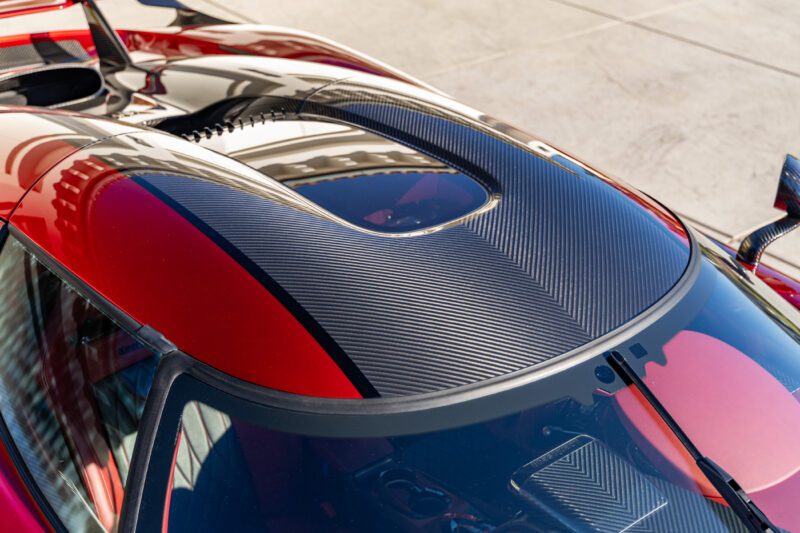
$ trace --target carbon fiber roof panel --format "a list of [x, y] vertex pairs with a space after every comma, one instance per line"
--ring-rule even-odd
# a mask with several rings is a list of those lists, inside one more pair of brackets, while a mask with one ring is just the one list
[[475, 177], [502, 197], [496, 208], [465, 223], [430, 234], [407, 238], [393, 238], [361, 232], [277, 201], [208, 181], [165, 175], [141, 176], [138, 180], [191, 215], [219, 244], [242, 253], [292, 297], [354, 362], [382, 396], [408, 395], [436, 391], [473, 383], [530, 367], [580, 346], [624, 324], [661, 298], [677, 282], [688, 263], [689, 249], [684, 235], [642, 205], [637, 197], [591, 174], [571, 172], [481, 124], [442, 108], [342, 83], [321, 90], [306, 107], [307, 116], [326, 116], [362, 126], [428, 153]]

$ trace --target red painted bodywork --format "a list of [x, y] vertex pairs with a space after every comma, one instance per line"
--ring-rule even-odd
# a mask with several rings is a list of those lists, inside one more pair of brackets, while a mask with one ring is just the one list
[[[429, 89], [425, 84], [395, 69], [366, 56], [316, 36], [292, 30], [262, 26], [223, 25], [161, 30], [116, 30], [120, 37], [131, 52], [145, 52], [169, 59], [175, 59], [213, 55], [248, 55], [290, 59], [337, 66], [398, 80]], [[66, 41], [78, 41], [90, 58], [97, 58], [94, 42], [88, 29], [53, 31], [0, 37], [0, 48], [38, 43]]]
[[[126, 135], [103, 141], [67, 158], [47, 172], [35, 190], [27, 195], [9, 220], [49, 254], [133, 318], [159, 330], [184, 351], [219, 370], [263, 386], [304, 395], [343, 398], [360, 398], [356, 388], [300, 322], [269, 292], [220, 247], [170, 207], [115, 169], [122, 162], [135, 162], [144, 149]], [[191, 155], [158, 149], [151, 152], [152, 159], [163, 161], [162, 171], [177, 170], [189, 174], [209, 172], [207, 164], [197, 161], [197, 168], [184, 165]], [[141, 134], [136, 136], [154, 145], [169, 140], [165, 134]]]
[[39, 510], [33, 498], [25, 486], [17, 471], [15, 466], [3, 444], [0, 441], [0, 517], [2, 517], [2, 530], [36, 533], [54, 531]]
[[788, 276], [769, 266], [761, 263], [756, 272], [756, 275], [765, 282], [782, 297], [800, 310], [800, 282]]
[[102, 119], [86, 118], [77, 123], [75, 127], [66, 127], [62, 124], [65, 113], [30, 108], [27, 113], [25, 108], [0, 108], [0, 129], [3, 133], [0, 148], [0, 220], [7, 220], [20, 198], [30, 189], [37, 190], [36, 182], [45, 172], [68, 155], [101, 138], [127, 132], [138, 131], [138, 128]]
[[[259, 385], [304, 395], [358, 399], [358, 391], [326, 352], [289, 311], [212, 240], [146, 190], [120, 173], [116, 161], [136, 158], [143, 146], [130, 142], [133, 133], [152, 141], [157, 134], [139, 135], [140, 129], [101, 119], [84, 118], [64, 127], [63, 113], [34, 110], [25, 114], [0, 108], [0, 131], [4, 132], [0, 149], [0, 219], [8, 220], [66, 268], [135, 319], [156, 328], [185, 351], [219, 370]], [[286, 58], [346, 67], [425, 87], [421, 83], [389, 67], [320, 38], [299, 32], [263, 27], [230, 25], [188, 28], [178, 30], [118, 31], [129, 50], [156, 54], [167, 59], [208, 55], [241, 54]], [[24, 486], [6, 450], [0, 444], [0, 511], [5, 529], [20, 531], [48, 531], [49, 527]], [[88, 29], [0, 38], [0, 48], [44, 41], [78, 40], [92, 58], [96, 53]], [[687, 239], [684, 227], [672, 214], [638, 192], [597, 174], [646, 209], [677, 234]], [[783, 297], [800, 308], [800, 283], [764, 265], [756, 273]], [[622, 408], [647, 431], [647, 414], [633, 412], [641, 402], [634, 393], [622, 394]], [[775, 484], [762, 483], [756, 471], [752, 489], [766, 495]], [[169, 150], [155, 150], [155, 159], [172, 160]], [[705, 480], [687, 468], [684, 473], [695, 480]], [[668, 437], [648, 434], [652, 443]], [[683, 458], [674, 457], [678, 471]], [[780, 502], [780, 496], [770, 496], [771, 501]], [[727, 391], [717, 391], [724, 401]], [[657, 390], [659, 397], [670, 392]], [[272, 317], [266, 324], [260, 317]]]
[[95, 52], [94, 43], [88, 30], [76, 29], [78, 30], [62, 30], [42, 32], [29, 34], [5, 36], [0, 36], [0, 48], [29, 45], [39, 42], [60, 41], [64, 41], [73, 40], [79, 42], [89, 55], [94, 56]]
[[314, 35], [289, 29], [252, 25], [216, 25], [162, 30], [120, 30], [119, 34], [130, 50], [154, 53], [170, 59], [211, 55], [251, 55], [290, 59], [338, 66], [407, 82], [415, 85], [429, 87], [403, 73], [366, 56]]
[[47, 0], [37, 2], [31, 1], [24, 7], [5, 7], [0, 4], [0, 18], [14, 17], [19, 16], [33, 14], [48, 11], [63, 9], [74, 4], [74, 0], [61, 0], [59, 3], [55, 4]]
[[[138, 155], [136, 146], [114, 142], [116, 136], [142, 131], [137, 127], [89, 117], [68, 121], [74, 128], [63, 127], [70, 113], [33, 110], [23, 113], [3, 109], [0, 113], [0, 131], [4, 132], [0, 181], [0, 213], [71, 271], [139, 321], [159, 329], [183, 349], [223, 371], [266, 386], [301, 394], [348, 398], [360, 397], [357, 390], [311, 335], [275, 298], [207, 237], [154, 196], [110, 167], [103, 156], [127, 152], [132, 157]], [[0, 502], [8, 523], [42, 523], [29, 493], [2, 469], [0, 489], [13, 494]], [[104, 475], [115, 479], [114, 472], [99, 472], [97, 486], [105, 488]], [[109, 500], [106, 520], [120, 503]], [[226, 283], [208, 284], [209, 279], [221, 279]], [[265, 316], [273, 317], [268, 324], [258, 318]], [[78, 150], [93, 143], [98, 143], [87, 151]], [[16, 206], [27, 190], [24, 202]], [[25, 527], [14, 530], [36, 530]]]

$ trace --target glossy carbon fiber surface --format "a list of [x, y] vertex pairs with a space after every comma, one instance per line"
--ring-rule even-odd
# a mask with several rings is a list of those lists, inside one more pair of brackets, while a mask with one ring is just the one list
[[758, 229], [743, 239], [737, 254], [737, 258], [757, 269], [762, 255], [766, 248], [776, 240], [800, 226], [800, 160], [791, 155], [787, 155], [782, 170], [774, 207], [787, 212], [787, 216], [772, 223]]
[[194, 219], [224, 248], [237, 250], [286, 291], [350, 357], [382, 396], [411, 395], [466, 385], [530, 367], [582, 345], [624, 324], [662, 297], [680, 277], [688, 262], [689, 248], [681, 235], [618, 189], [591, 174], [567, 170], [476, 121], [445, 108], [380, 89], [338, 83], [316, 92], [300, 115], [346, 121], [407, 144], [473, 176], [501, 198], [497, 207], [463, 224], [416, 237], [394, 238], [361, 232], [273, 201], [207, 181], [164, 175], [141, 176], [140, 182]]
[[651, 531], [673, 531], [722, 532], [747, 531], [729, 508], [709, 501], [699, 495], [644, 475], [600, 442], [586, 435], [580, 435], [522, 468], [514, 476], [521, 497], [530, 502], [534, 511], [546, 509], [571, 531], [587, 531], [609, 533], [624, 531], [646, 532]]
[[497, 187], [503, 199], [498, 208], [466, 224], [470, 230], [497, 249], [528, 276], [532, 277], [590, 338], [596, 338], [627, 321], [652, 303], [675, 283], [687, 264], [689, 251], [685, 243], [655, 221], [652, 215], [589, 172], [577, 173], [539, 156], [481, 123], [406, 96], [349, 82], [339, 82], [317, 92], [304, 107], [302, 115], [319, 113], [368, 128], [424, 151], [482, 180], [490, 189]]
[[800, 219], [788, 215], [755, 231], [749, 235], [742, 241], [737, 254], [737, 259], [753, 266], [754, 270], [758, 268], [763, 253], [770, 244], [796, 229], [800, 224]]

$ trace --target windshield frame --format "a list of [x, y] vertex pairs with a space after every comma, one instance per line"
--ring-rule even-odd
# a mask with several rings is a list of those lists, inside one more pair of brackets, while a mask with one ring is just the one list
[[[686, 308], [697, 308], [704, 300], [703, 294], [688, 295], [699, 275], [701, 260], [697, 240], [690, 236], [691, 252], [689, 263], [682, 276], [665, 296], [633, 320], [607, 335], [579, 348], [529, 369], [481, 383], [441, 392], [397, 398], [341, 399], [308, 397], [265, 388], [227, 375], [178, 350], [162, 358], [142, 419], [120, 522], [121, 531], [147, 531], [162, 527], [166, 503], [163, 496], [168, 487], [174, 450], [184, 406], [191, 401], [199, 401], [213, 408], [255, 421], [270, 418], [269, 428], [318, 437], [376, 437], [390, 434], [395, 436], [443, 430], [487, 421], [547, 403], [555, 399], [571, 396], [587, 404], [592, 403], [591, 392], [598, 383], [595, 363], [609, 350], [631, 340], [658, 322], [660, 330], [670, 330], [668, 324], [685, 322]], [[625, 386], [620, 379], [603, 388], [612, 392]], [[639, 372], [644, 363], [636, 361]]]
[[[147, 531], [149, 526], [161, 524], [164, 502], [161, 496], [170, 476], [170, 464], [183, 406], [190, 399], [202, 400], [212, 406], [230, 404], [249, 405], [244, 414], [263, 416], [266, 411], [275, 416], [281, 427], [316, 436], [357, 436], [399, 435], [441, 430], [491, 420], [570, 395], [585, 403], [591, 403], [591, 385], [597, 385], [594, 360], [607, 351], [651, 328], [656, 323], [680, 322], [686, 308], [696, 307], [696, 299], [686, 298], [699, 275], [701, 263], [699, 248], [693, 231], [688, 230], [690, 253], [689, 261], [681, 277], [663, 297], [632, 320], [604, 336], [533, 367], [479, 383], [439, 392], [399, 398], [341, 399], [318, 398], [286, 393], [248, 383], [218, 371], [182, 352], [156, 331], [138, 322], [57, 262], [13, 225], [7, 225], [6, 232], [40, 262], [130, 333], [162, 356], [146, 402], [131, 463], [119, 525], [119, 531]], [[57, 518], [35, 483], [25, 483], [47, 515]], [[65, 530], [59, 520], [50, 520], [56, 530]], [[616, 381], [608, 387], [611, 391], [624, 385]], [[3, 439], [7, 447], [15, 449], [13, 441]]]

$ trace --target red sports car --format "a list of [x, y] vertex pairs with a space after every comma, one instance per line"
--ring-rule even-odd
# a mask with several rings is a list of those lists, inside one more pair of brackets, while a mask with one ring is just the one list
[[149, 1], [178, 8], [175, 24], [161, 31], [113, 30], [92, 0], [10, 0], [0, 3], [2, 17], [53, 17], [53, 9], [87, 14], [85, 29], [14, 35], [0, 39], [0, 523], [2, 531], [450, 532], [800, 532], [800, 285], [758, 261], [768, 243], [800, 224], [800, 163], [787, 157], [776, 202], [788, 215], [748, 237], [737, 253], [694, 231], [662, 205], [529, 134], [470, 109], [399, 71], [322, 38], [296, 31], [225, 23], [168, 1]]

